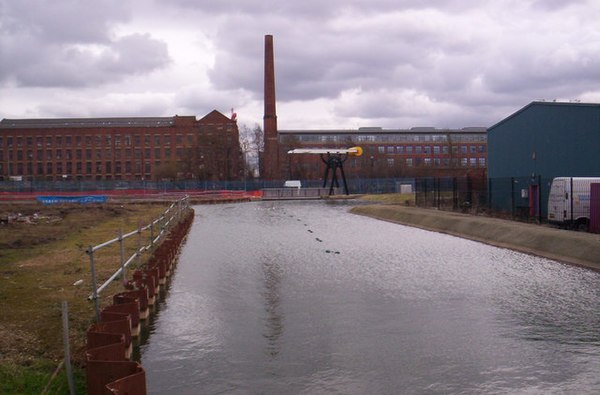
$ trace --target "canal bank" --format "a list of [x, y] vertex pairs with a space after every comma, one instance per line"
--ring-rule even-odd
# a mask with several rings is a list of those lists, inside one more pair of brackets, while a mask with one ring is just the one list
[[600, 271], [600, 235], [581, 232], [568, 231], [549, 227], [494, 218], [428, 209], [395, 205], [377, 204], [373, 205], [353, 207], [350, 211], [355, 214], [364, 215], [378, 219], [448, 234], [543, 257]]

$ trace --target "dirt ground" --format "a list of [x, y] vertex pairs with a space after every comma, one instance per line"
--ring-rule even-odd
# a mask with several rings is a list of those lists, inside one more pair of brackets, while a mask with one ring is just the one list
[[[68, 301], [71, 346], [76, 358], [83, 358], [83, 351], [85, 331], [94, 318], [93, 304], [86, 299], [91, 290], [91, 282], [89, 258], [85, 252], [86, 248], [117, 237], [120, 230], [127, 233], [157, 218], [166, 210], [167, 204], [50, 205], [24, 204], [0, 204], [0, 365], [5, 362], [26, 366], [36, 360], [43, 359], [58, 361], [63, 357], [61, 306], [62, 301]], [[99, 281], [107, 278], [118, 266], [118, 247], [115, 243], [115, 247], [100, 251], [96, 260]], [[138, 247], [139, 239], [125, 244], [126, 252], [133, 251]], [[111, 293], [111, 288], [121, 290], [118, 280], [106, 292], [107, 298]]]

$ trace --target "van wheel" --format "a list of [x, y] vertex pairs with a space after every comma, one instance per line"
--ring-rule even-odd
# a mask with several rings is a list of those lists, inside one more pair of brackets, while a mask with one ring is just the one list
[[576, 226], [576, 230], [578, 231], [587, 232], [589, 229], [589, 224], [587, 219], [585, 219], [577, 221]]

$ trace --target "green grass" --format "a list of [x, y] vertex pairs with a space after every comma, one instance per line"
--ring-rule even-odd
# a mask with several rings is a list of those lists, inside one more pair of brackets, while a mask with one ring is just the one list
[[[115, 238], [120, 230], [126, 233], [159, 217], [166, 210], [167, 204], [157, 205], [128, 204], [90, 207], [75, 206], [67, 207], [45, 207], [34, 205], [19, 206], [11, 205], [0, 207], [0, 212], [17, 211], [27, 215], [37, 212], [44, 216], [58, 217], [62, 220], [36, 223], [17, 222], [0, 225], [0, 350], [0, 394], [40, 394], [63, 357], [61, 302], [67, 300], [69, 308], [69, 332], [74, 371], [78, 381], [79, 393], [85, 393], [85, 373], [82, 368], [85, 357], [85, 332], [94, 319], [94, 306], [86, 299], [91, 290], [90, 262], [85, 250], [90, 245], [94, 245]], [[95, 255], [95, 260], [99, 282], [103, 282], [119, 265], [118, 244], [114, 246], [99, 250]], [[64, 369], [52, 385], [52, 393], [69, 393]], [[120, 282], [115, 280], [101, 295], [101, 306], [109, 303], [111, 295], [123, 289]], [[125, 247], [127, 258], [139, 246], [136, 236], [126, 240]], [[149, 232], [142, 237], [145, 245], [149, 239]], [[79, 286], [72, 285], [80, 278], [84, 283]]]
[[[0, 394], [40, 394], [48, 386], [46, 394], [69, 394], [69, 388], [66, 371], [63, 365], [58, 375], [51, 380], [53, 374], [59, 364], [55, 362], [47, 360], [37, 360], [27, 365], [20, 365], [9, 363], [0, 365]], [[84, 369], [77, 367], [73, 367], [73, 372], [75, 384], [75, 390], [77, 394], [85, 394], [86, 390]]]
[[411, 193], [412, 194], [389, 193], [391, 194], [364, 195], [359, 199], [375, 203], [390, 204], [403, 205], [407, 205], [415, 206], [415, 195]]

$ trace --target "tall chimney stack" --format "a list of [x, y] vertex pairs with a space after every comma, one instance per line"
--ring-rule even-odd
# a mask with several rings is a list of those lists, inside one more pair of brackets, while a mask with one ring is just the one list
[[265, 35], [265, 53], [264, 76], [264, 115], [263, 120], [264, 142], [263, 164], [261, 177], [264, 179], [280, 179], [279, 150], [277, 127], [275, 88], [274, 57], [273, 44], [273, 35]]

